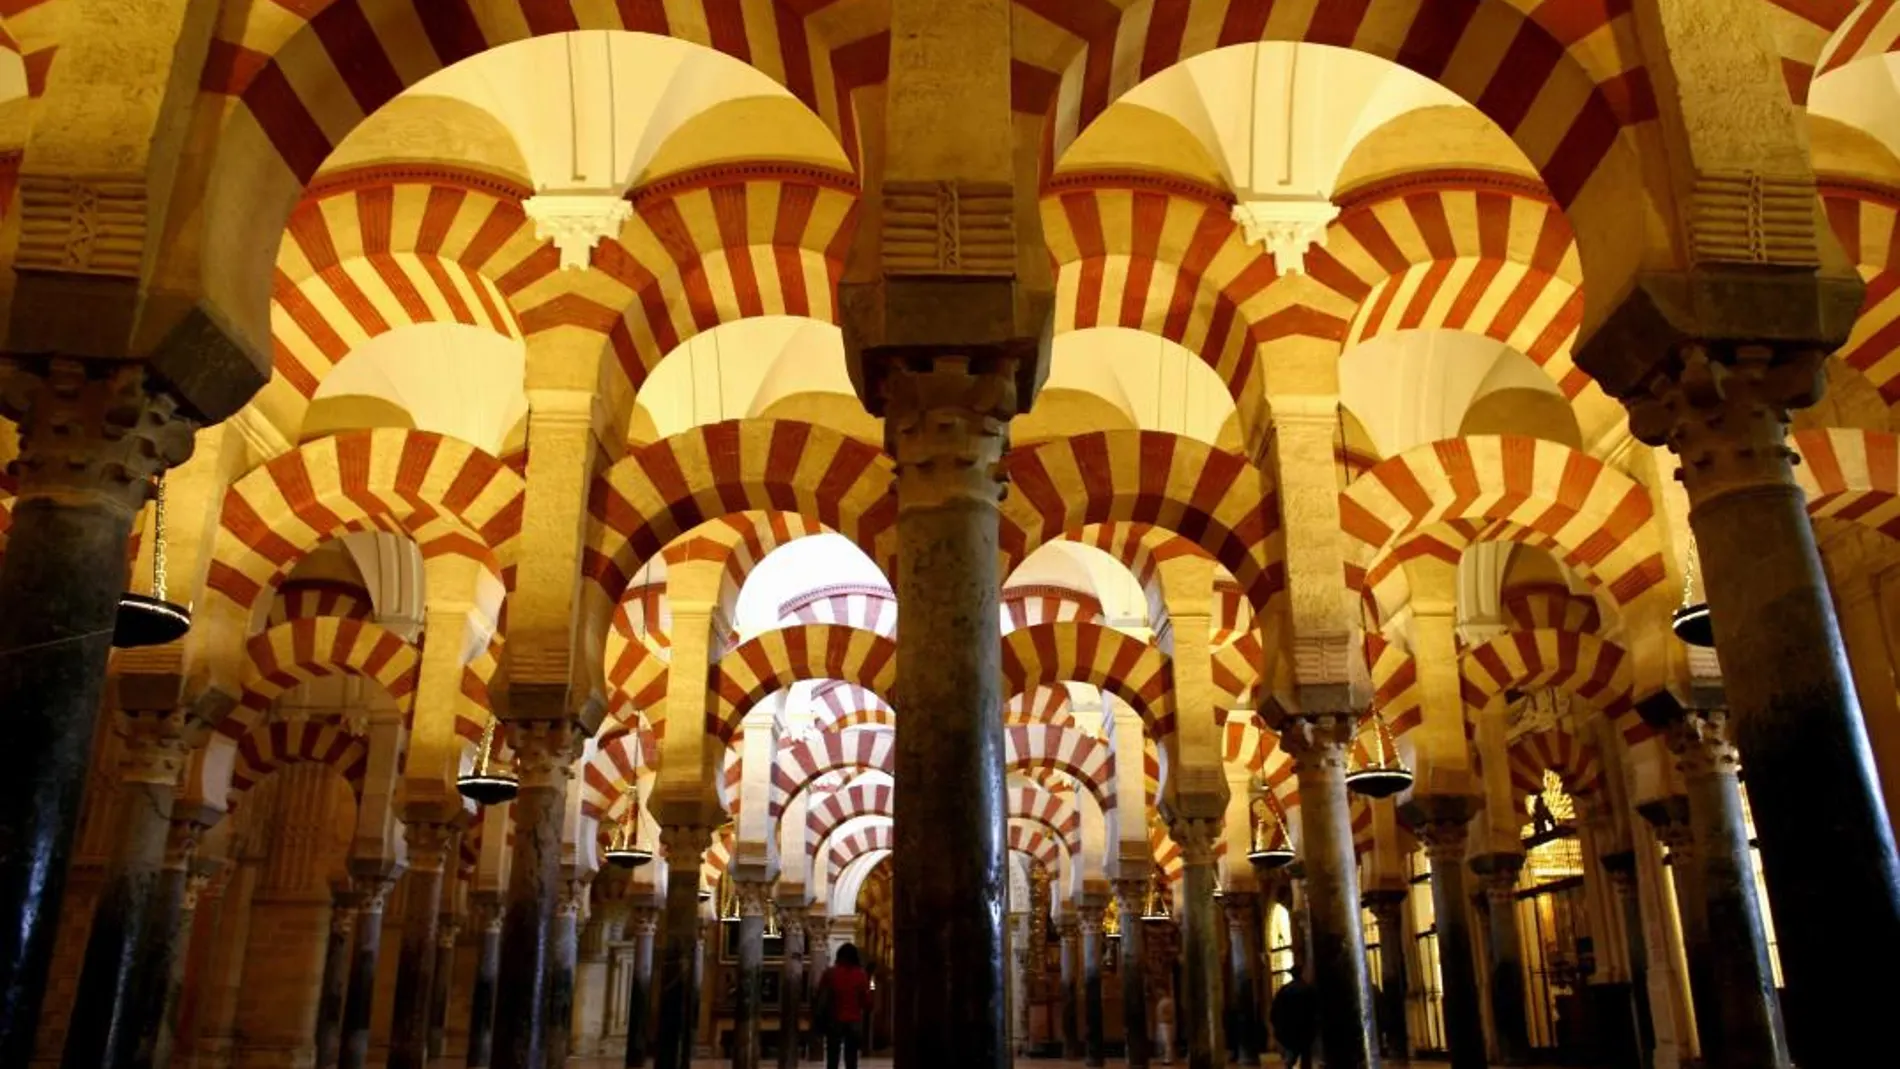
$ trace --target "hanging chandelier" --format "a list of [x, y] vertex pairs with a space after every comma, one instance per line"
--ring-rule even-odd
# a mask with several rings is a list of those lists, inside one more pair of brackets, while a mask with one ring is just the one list
[[1286, 817], [1277, 800], [1269, 790], [1254, 801], [1251, 808], [1253, 817], [1248, 861], [1261, 871], [1272, 871], [1284, 868], [1292, 863], [1296, 857], [1286, 830]]
[[1372, 709], [1361, 731], [1362, 737], [1369, 734], [1363, 762], [1354, 762], [1358, 767], [1350, 767], [1345, 776], [1345, 786], [1356, 794], [1375, 799], [1389, 798], [1410, 788], [1414, 781], [1414, 774], [1404, 763], [1389, 729], [1378, 709]]
[[462, 796], [484, 806], [500, 804], [513, 800], [519, 792], [519, 779], [513, 769], [495, 766], [492, 756], [495, 745], [496, 720], [491, 718], [485, 726], [473, 767], [470, 772], [460, 775], [457, 780], [457, 789]]
[[1698, 595], [1699, 554], [1692, 539], [1685, 569], [1685, 578], [1682, 602], [1672, 615], [1672, 630], [1681, 641], [1692, 646], [1711, 648], [1715, 645], [1711, 614], [1706, 600]]
[[1172, 917], [1169, 891], [1166, 878], [1158, 878], [1152, 881], [1144, 906], [1142, 916], [1142, 921], [1171, 921]]
[[633, 869], [649, 864], [654, 858], [653, 851], [641, 845], [638, 840], [639, 806], [637, 795], [631, 802], [628, 810], [611, 834], [603, 856], [608, 863], [618, 868]]
[[123, 649], [160, 645], [177, 640], [189, 630], [192, 620], [191, 609], [167, 600], [165, 517], [165, 485], [162, 474], [153, 480], [152, 568], [152, 596], [128, 591], [121, 596], [115, 620], [113, 646]]

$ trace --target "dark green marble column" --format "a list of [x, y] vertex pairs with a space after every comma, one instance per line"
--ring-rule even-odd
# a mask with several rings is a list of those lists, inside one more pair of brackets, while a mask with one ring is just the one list
[[1517, 909], [1517, 884], [1525, 856], [1517, 853], [1494, 853], [1471, 858], [1471, 867], [1481, 880], [1488, 923], [1489, 985], [1498, 1062], [1505, 1065], [1524, 1065], [1530, 1060], [1530, 1047], [1520, 927]]
[[555, 1026], [548, 1014], [547, 973], [554, 954], [554, 920], [564, 883], [561, 870], [561, 835], [574, 756], [574, 724], [568, 719], [505, 720], [509, 741], [516, 754], [520, 786], [511, 808], [515, 822], [514, 851], [504, 903], [492, 1060], [495, 1069], [543, 1069], [549, 1048], [549, 1032]]
[[353, 882], [362, 896], [354, 926], [355, 946], [352, 956], [349, 985], [345, 1002], [339, 1063], [340, 1069], [367, 1069], [371, 1035], [371, 1023], [382, 940], [382, 931], [386, 901], [398, 877], [393, 869], [373, 863], [358, 868], [353, 875]]
[[1409, 894], [1403, 890], [1393, 889], [1367, 892], [1363, 897], [1364, 905], [1373, 913], [1379, 929], [1381, 1003], [1376, 1009], [1383, 1040], [1382, 1047], [1387, 1057], [1404, 1061], [1410, 1058], [1409, 1024], [1406, 1011], [1409, 985], [1408, 958], [1408, 941], [1405, 935], [1403, 913]]
[[477, 927], [478, 947], [474, 981], [471, 996], [470, 1017], [466, 1063], [469, 1069], [481, 1069], [491, 1064], [493, 1052], [494, 1015], [499, 977], [503, 910], [500, 894], [493, 892], [480, 892], [472, 897], [472, 909]]
[[1104, 920], [1104, 906], [1098, 902], [1085, 902], [1078, 907], [1081, 945], [1085, 1065], [1102, 1066], [1106, 1061], [1106, 1049], [1102, 978], [1102, 951]]
[[1079, 961], [1081, 928], [1078, 915], [1073, 912], [1064, 912], [1059, 919], [1060, 947], [1060, 978], [1061, 988], [1059, 1005], [1061, 1034], [1064, 1060], [1074, 1061], [1083, 1059], [1085, 1051], [1082, 1040], [1078, 1010]]
[[565, 879], [556, 911], [547, 975], [547, 1065], [554, 1066], [565, 1065], [572, 1038], [574, 988], [578, 963], [581, 918], [587, 907], [591, 881], [591, 876], [585, 879], [576, 877]]
[[661, 842], [668, 864], [667, 891], [659, 943], [659, 1017], [654, 1061], [657, 1069], [690, 1069], [694, 1052], [698, 996], [697, 961], [700, 949], [700, 868], [714, 829], [705, 826], [671, 825], [662, 827]]
[[428, 1061], [427, 1043], [438, 949], [437, 941], [445, 867], [458, 833], [456, 824], [412, 819], [404, 824], [408, 855], [402, 934], [397, 967], [394, 1008], [390, 1030], [389, 1069], [425, 1069]]
[[429, 1057], [432, 1061], [445, 1055], [448, 1010], [452, 995], [455, 957], [460, 925], [455, 915], [445, 910], [439, 917], [436, 958], [432, 988], [427, 1048]]
[[344, 1009], [349, 987], [355, 926], [364, 895], [348, 886], [333, 890], [329, 935], [321, 984], [315, 1045], [315, 1064], [318, 1069], [334, 1069], [340, 1056]]
[[769, 885], [759, 880], [734, 880], [734, 889], [739, 902], [738, 969], [735, 1004], [732, 1062], [734, 1069], [759, 1069], [761, 1058], [760, 1028], [763, 1011], [762, 997], [764, 964], [763, 949]]
[[646, 1064], [652, 1022], [653, 978], [655, 939], [660, 919], [660, 910], [650, 905], [640, 905], [633, 908], [628, 925], [628, 932], [635, 944], [629, 986], [628, 1031], [624, 1065], [629, 1069], [639, 1069]]
[[1432, 866], [1432, 888], [1446, 1035], [1453, 1069], [1486, 1069], [1488, 1059], [1469, 916], [1470, 905], [1466, 861], [1469, 821], [1476, 808], [1473, 798], [1455, 795], [1418, 796], [1401, 808], [1401, 814], [1425, 847]]
[[1183, 891], [1181, 908], [1184, 948], [1182, 997], [1177, 1000], [1177, 1020], [1187, 1042], [1189, 1069], [1224, 1069], [1227, 1063], [1222, 1017], [1224, 1005], [1217, 910], [1213, 895], [1217, 885], [1215, 846], [1220, 838], [1220, 821], [1177, 817], [1170, 822], [1170, 831], [1180, 848], [1183, 862]]
[[1120, 911], [1118, 919], [1121, 936], [1121, 971], [1123, 1018], [1127, 1049], [1126, 1060], [1130, 1069], [1147, 1069], [1152, 1057], [1150, 1031], [1143, 913], [1150, 883], [1147, 879], [1117, 880], [1116, 891]]

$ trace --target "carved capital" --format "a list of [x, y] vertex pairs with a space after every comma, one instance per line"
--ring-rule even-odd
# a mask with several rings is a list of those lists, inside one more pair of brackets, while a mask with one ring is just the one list
[[1343, 770], [1357, 731], [1357, 716], [1340, 713], [1289, 715], [1279, 726], [1278, 746], [1292, 758], [1297, 773], [1303, 775], [1328, 770]]
[[1071, 912], [1059, 915], [1057, 919], [1057, 927], [1061, 941], [1066, 946], [1072, 946], [1079, 938], [1081, 930], [1081, 919], [1079, 913]]
[[1418, 797], [1400, 808], [1400, 816], [1424, 846], [1435, 870], [1447, 865], [1460, 865], [1464, 863], [1469, 833], [1469, 823], [1476, 807], [1473, 799], [1460, 795]]
[[1391, 888], [1367, 891], [1362, 896], [1362, 904], [1367, 910], [1371, 911], [1379, 922], [1382, 936], [1388, 930], [1397, 931], [1401, 911], [1409, 898], [1409, 892], [1403, 889]]
[[213, 881], [212, 873], [193, 873], [187, 876], [181, 903], [181, 909], [188, 914], [196, 910], [200, 898], [204, 896]]
[[1085, 901], [1077, 904], [1075, 917], [1079, 932], [1085, 935], [1099, 937], [1104, 929], [1106, 909], [1106, 903], [1098, 901]]
[[1219, 899], [1219, 904], [1227, 920], [1231, 932], [1237, 939], [1255, 923], [1258, 895], [1252, 892], [1238, 891], [1228, 891]]
[[1650, 445], [1667, 445], [1681, 461], [1678, 477], [1694, 502], [1724, 490], [1753, 485], [1791, 483], [1795, 454], [1786, 441], [1791, 409], [1811, 405], [1820, 398], [1824, 384], [1821, 373], [1828, 351], [1818, 346], [1688, 342], [1678, 346], [1674, 359], [1661, 365], [1637, 393], [1626, 398], [1633, 435]]
[[563, 881], [559, 891], [556, 907], [558, 915], [563, 918], [581, 919], [586, 915], [590, 897], [591, 879], [574, 878]]
[[460, 828], [454, 824], [418, 820], [405, 823], [405, 840], [408, 852], [408, 867], [415, 872], [438, 873], [444, 871], [448, 859], [455, 846]]
[[1658, 837], [1668, 848], [1671, 856], [1680, 860], [1694, 856], [1694, 837], [1689, 821], [1688, 802], [1685, 796], [1675, 795], [1645, 803], [1638, 807], [1638, 811], [1653, 827]]
[[1739, 756], [1729, 737], [1726, 721], [1727, 713], [1721, 710], [1685, 710], [1685, 714], [1669, 727], [1665, 737], [1670, 751], [1676, 756], [1678, 768], [1687, 779], [1716, 775], [1737, 775], [1739, 771]]
[[733, 885], [739, 916], [743, 918], [755, 917], [764, 918], [767, 911], [767, 904], [770, 898], [770, 884], [764, 881], [754, 880], [734, 880]]
[[1220, 840], [1223, 821], [1219, 818], [1193, 817], [1176, 815], [1168, 824], [1170, 834], [1181, 849], [1184, 864], [1188, 866], [1211, 866], [1215, 860], [1215, 849]]
[[364, 914], [381, 914], [384, 910], [388, 896], [397, 884], [398, 872], [388, 872], [362, 873], [353, 875], [353, 886], [361, 896], [359, 911]]
[[474, 922], [484, 934], [499, 934], [505, 914], [505, 906], [501, 894], [494, 892], [482, 892], [471, 896], [470, 904]]
[[170, 822], [164, 856], [163, 868], [174, 871], [185, 871], [189, 869], [208, 826], [195, 818], [175, 818]]
[[1473, 871], [1480, 877], [1485, 893], [1493, 905], [1508, 905], [1515, 901], [1519, 874], [1525, 859], [1522, 853], [1492, 853], [1473, 858], [1471, 864]]
[[1003, 497], [1005, 478], [1000, 461], [1008, 447], [1008, 422], [1019, 410], [1014, 359], [949, 355], [922, 357], [888, 368], [880, 383], [887, 447], [895, 460], [899, 509], [936, 507], [961, 498], [993, 505]]
[[1124, 879], [1115, 881], [1114, 885], [1120, 912], [1123, 917], [1139, 917], [1144, 910], [1150, 887], [1150, 879]]
[[153, 477], [191, 457], [195, 424], [182, 413], [177, 398], [157, 385], [140, 364], [92, 363], [69, 359], [15, 357], [0, 361], [0, 414], [19, 423], [20, 453], [14, 464], [19, 498], [47, 497], [69, 503], [103, 501], [130, 513], [142, 507], [153, 491]]
[[709, 826], [686, 824], [671, 824], [662, 826], [659, 837], [661, 847], [671, 870], [683, 865], [689, 870], [696, 873], [712, 841], [714, 829]]
[[461, 928], [461, 923], [459, 918], [451, 914], [443, 914], [439, 920], [437, 944], [438, 948], [444, 950], [452, 950], [456, 947]]
[[572, 766], [576, 756], [577, 733], [574, 723], [569, 719], [505, 720], [503, 725], [508, 743], [515, 753], [521, 789], [545, 788], [563, 785], [574, 776]]
[[630, 911], [626, 930], [630, 936], [650, 938], [657, 932], [662, 910], [655, 906], [634, 906]]
[[183, 733], [183, 718], [168, 711], [127, 711], [117, 721], [125, 744], [120, 760], [120, 775], [124, 782], [176, 787], [190, 754], [190, 747]]

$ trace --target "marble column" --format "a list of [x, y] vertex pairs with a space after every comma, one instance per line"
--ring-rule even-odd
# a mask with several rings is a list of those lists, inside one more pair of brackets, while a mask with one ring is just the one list
[[1689, 818], [1687, 797], [1673, 796], [1645, 803], [1640, 810], [1668, 851], [1668, 868], [1674, 893], [1687, 973], [1690, 1009], [1698, 1034], [1721, 1024], [1713, 997], [1715, 987], [1706, 900], [1702, 888], [1694, 834]]
[[385, 904], [396, 881], [396, 874], [383, 866], [373, 864], [360, 867], [353, 875], [353, 883], [362, 897], [354, 925], [355, 946], [352, 956], [348, 989], [345, 1001], [338, 1066], [342, 1069], [365, 1069], [368, 1063], [375, 990], [380, 955]]
[[649, 905], [637, 905], [632, 908], [628, 924], [628, 932], [634, 944], [628, 988], [627, 1037], [624, 1064], [628, 1069], [640, 1069], [646, 1062], [652, 1021], [654, 945], [660, 918], [660, 909]]
[[452, 994], [455, 956], [460, 927], [459, 921], [453, 913], [443, 912], [438, 921], [437, 949], [433, 978], [427, 1048], [430, 1061], [443, 1057], [446, 1049], [447, 1017]]
[[557, 1067], [565, 1064], [571, 1045], [573, 1025], [575, 981], [579, 958], [580, 925], [588, 906], [592, 875], [586, 878], [567, 878], [562, 881], [555, 913], [545, 978], [546, 1004], [546, 1066]]
[[656, 1069], [691, 1069], [697, 1027], [698, 973], [700, 909], [699, 890], [703, 858], [712, 841], [712, 827], [676, 824], [661, 827], [661, 844], [668, 862], [667, 891], [660, 938], [658, 1035], [655, 1046]]
[[409, 863], [405, 885], [403, 926], [396, 975], [395, 998], [389, 1037], [389, 1069], [425, 1069], [428, 1061], [427, 1041], [433, 991], [444, 870], [458, 831], [454, 824], [412, 819], [404, 824]]
[[1721, 712], [1688, 711], [1668, 732], [1668, 741], [1683, 777], [1708, 939], [1708, 1004], [1720, 1025], [1701, 1030], [1704, 1061], [1718, 1069], [1784, 1069], [1791, 1064], [1756, 889], [1752, 860], [1741, 803], [1736, 752], [1727, 737], [1727, 716]]
[[355, 888], [347, 885], [333, 889], [330, 929], [321, 984], [315, 1044], [315, 1069], [332, 1069], [339, 1063], [344, 1011], [349, 988], [356, 921], [364, 896]]
[[1220, 819], [1176, 817], [1170, 821], [1170, 832], [1182, 851], [1184, 892], [1181, 907], [1184, 948], [1182, 997], [1177, 1000], [1177, 1018], [1187, 1045], [1189, 1069], [1226, 1069], [1226, 1052], [1223, 1031], [1222, 969], [1214, 892], [1217, 885], [1215, 848], [1221, 837]]
[[116, 812], [110, 818], [118, 834], [89, 931], [62, 1062], [67, 1067], [120, 1066], [151, 1058], [150, 1044], [160, 1029], [170, 965], [169, 957], [183, 889], [182, 879], [163, 879], [176, 785], [187, 755], [179, 716], [168, 712], [123, 714], [118, 721], [125, 739]]
[[1118, 919], [1121, 936], [1121, 969], [1123, 1020], [1126, 1037], [1126, 1061], [1130, 1069], [1148, 1069], [1151, 1057], [1151, 1034], [1145, 960], [1144, 922], [1142, 918], [1149, 886], [1148, 879], [1116, 881], [1116, 893], [1120, 911]]
[[561, 869], [561, 838], [575, 746], [574, 722], [562, 719], [504, 720], [509, 742], [517, 756], [519, 791], [511, 806], [515, 826], [514, 847], [504, 905], [500, 951], [501, 971], [509, 980], [497, 985], [491, 1064], [497, 1069], [542, 1069], [547, 1055], [550, 1031], [558, 1025], [549, 1019], [546, 974], [554, 954], [555, 913], [565, 884]]
[[1379, 1064], [1373, 1020], [1349, 798], [1344, 779], [1347, 756], [1358, 724], [1353, 714], [1324, 713], [1291, 717], [1281, 727], [1279, 746], [1292, 757], [1299, 787], [1302, 857], [1313, 968], [1320, 1012], [1318, 1035], [1329, 1069], [1358, 1069]]
[[1221, 900], [1228, 928], [1231, 1022], [1237, 1034], [1228, 1038], [1242, 1065], [1256, 1066], [1261, 1054], [1261, 1030], [1258, 1018], [1258, 974], [1261, 922], [1258, 906], [1259, 896], [1253, 892], [1229, 891]]
[[[1590, 340], [1590, 361], [1654, 362], [1618, 375], [1634, 436], [1677, 454], [1723, 672], [1731, 738], [1745, 766], [1788, 991], [1788, 1012], [1801, 1034], [1804, 1060], [1813, 1065], [1849, 1064], [1864, 1057], [1863, 1029], [1892, 1009], [1878, 985], [1865, 982], [1864, 962], [1900, 960], [1900, 858], [1878, 789], [1868, 740], [1787, 435], [1790, 411], [1820, 398], [1824, 362], [1839, 340], [1766, 344], [1737, 338], [1846, 336], [1860, 287], [1791, 274], [1774, 280], [1723, 278], [1694, 303], [1704, 321], [1670, 327], [1694, 332], [1659, 345], [1658, 313], [1634, 299]], [[1775, 334], [1736, 330], [1736, 321], [1772, 315]], [[1841, 918], [1851, 918], [1852, 938], [1842, 938]], [[1787, 293], [1751, 290], [1778, 283]], [[1717, 311], [1721, 293], [1734, 303]]]
[[1529, 1060], [1530, 1047], [1521, 936], [1516, 900], [1517, 886], [1525, 855], [1514, 853], [1491, 853], [1472, 858], [1470, 862], [1482, 885], [1488, 922], [1489, 989], [1498, 1061], [1506, 1065], [1523, 1065]]
[[1629, 995], [1628, 1024], [1618, 1026], [1628, 1034], [1624, 1037], [1611, 1037], [1617, 1041], [1612, 1048], [1627, 1051], [1619, 1064], [1631, 1069], [1648, 1069], [1652, 1062], [1654, 1042], [1654, 1027], [1650, 1016], [1647, 972], [1648, 952], [1637, 882], [1636, 858], [1632, 849], [1602, 855], [1601, 861], [1609, 879], [1621, 918], [1629, 971]]
[[1464, 796], [1436, 795], [1416, 797], [1401, 808], [1401, 814], [1426, 848], [1432, 869], [1432, 889], [1446, 1036], [1452, 1069], [1485, 1069], [1488, 1061], [1469, 915], [1466, 860], [1469, 821], [1476, 808], [1473, 799]]
[[[138, 363], [10, 356], [1, 365], [0, 414], [18, 423], [17, 484], [0, 581], [0, 651], [0, 707], [7, 711], [10, 770], [0, 783], [0, 917], [8, 918], [0, 944], [0, 1065], [29, 1064], [62, 907], [68, 864], [98, 718], [119, 597], [127, 589], [127, 545], [135, 515], [150, 495], [154, 477], [191, 456], [194, 429], [177, 402]], [[163, 847], [162, 831], [156, 841], [133, 844], [145, 853], [119, 855], [120, 877], [100, 903], [106, 934], [135, 941], [144, 938], [143, 905], [148, 901], [157, 863], [145, 859]], [[124, 1045], [140, 1033], [74, 1017], [72, 1033], [90, 1032], [75, 1056]], [[99, 967], [112, 974], [91, 983], [118, 1008], [144, 955], [133, 952], [123, 966], [106, 965], [102, 946]], [[133, 790], [148, 808], [159, 804], [159, 787], [147, 784]]]
[[[807, 991], [815, 992], [825, 970], [832, 962], [832, 952], [829, 940], [830, 921], [827, 916], [816, 911], [816, 906], [807, 915], [805, 930], [806, 944], [808, 948], [806, 986]], [[822, 1039], [814, 1033], [813, 1037], [814, 1057], [824, 1058]]]
[[[150, 1066], [170, 1067], [180, 1039], [180, 1017], [183, 1007], [187, 967], [191, 954], [199, 898], [210, 881], [210, 865], [197, 861], [196, 850], [204, 826], [196, 821], [175, 819], [162, 881], [177, 881], [180, 890], [175, 893], [178, 905], [169, 946], [163, 1003], [150, 1044]], [[160, 901], [169, 901], [174, 893], [161, 882]]]
[[795, 900], [780, 899], [777, 907], [784, 948], [780, 977], [778, 1063], [779, 1069], [796, 1069], [799, 1060], [798, 1043], [801, 990], [806, 951], [804, 935], [804, 919], [806, 908], [801, 895]]
[[1010, 1062], [1008, 1023], [997, 1010], [1008, 1003], [1004, 923], [1006, 890], [1003, 699], [1000, 667], [999, 526], [1008, 420], [1018, 412], [1018, 370], [1036, 358], [1034, 343], [977, 345], [952, 353], [940, 345], [872, 347], [862, 353], [864, 393], [873, 413], [883, 416], [887, 449], [895, 463], [897, 598], [910, 609], [897, 636], [896, 706], [906, 710], [908, 729], [897, 734], [893, 771], [904, 787], [895, 801], [893, 953], [906, 972], [893, 986], [895, 1060], [903, 1065], [952, 1064], [969, 1069], [1004, 1069]]
[[1401, 888], [1369, 891], [1363, 897], [1363, 905], [1373, 913], [1379, 930], [1381, 999], [1375, 1009], [1385, 1057], [1402, 1061], [1410, 1058], [1409, 1024], [1406, 1011], [1409, 985], [1408, 948], [1403, 913], [1410, 894]]
[[1077, 920], [1081, 950], [1083, 1041], [1085, 1065], [1100, 1066], [1105, 1064], [1106, 1047], [1102, 981], [1102, 955], [1105, 912], [1103, 903], [1086, 900], [1077, 906]]
[[738, 952], [738, 972], [735, 995], [732, 1064], [735, 1069], [759, 1069], [761, 1058], [760, 1030], [762, 1013], [763, 967], [763, 949], [769, 885], [763, 881], [734, 879], [733, 885], [739, 911]]
[[499, 980], [501, 940], [504, 911], [500, 894], [493, 892], [479, 892], [471, 897], [471, 906], [477, 928], [478, 940], [475, 973], [471, 996], [466, 1064], [471, 1069], [489, 1066], [492, 1060], [496, 991]]
[[1080, 1060], [1085, 1056], [1078, 1012], [1078, 988], [1079, 980], [1081, 923], [1078, 915], [1073, 911], [1062, 913], [1058, 921], [1060, 937], [1060, 976], [1061, 987], [1059, 1005], [1063, 1058], [1070, 1061]]

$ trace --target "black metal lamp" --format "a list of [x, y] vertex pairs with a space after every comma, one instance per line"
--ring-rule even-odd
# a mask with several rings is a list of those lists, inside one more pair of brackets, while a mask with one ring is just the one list
[[1672, 615], [1672, 630], [1681, 641], [1688, 645], [1706, 648], [1714, 648], [1715, 642], [1710, 609], [1705, 599], [1698, 596], [1698, 554], [1692, 544], [1685, 569], [1685, 580], [1682, 604]]
[[493, 761], [496, 721], [491, 718], [485, 727], [473, 767], [470, 772], [457, 776], [457, 789], [462, 796], [484, 806], [497, 805], [513, 800], [519, 792], [519, 779], [513, 769], [499, 766]]
[[1260, 871], [1267, 872], [1283, 869], [1292, 863], [1296, 857], [1286, 830], [1286, 816], [1276, 799], [1269, 790], [1254, 801], [1251, 808], [1253, 816], [1248, 861]]
[[618, 868], [633, 869], [649, 864], [654, 858], [654, 851], [641, 845], [638, 839], [639, 804], [636, 796], [632, 801], [626, 814], [611, 834], [603, 856], [608, 863]]
[[192, 621], [191, 608], [167, 600], [164, 478], [162, 474], [153, 481], [152, 567], [153, 575], [152, 596], [128, 591], [121, 596], [114, 624], [113, 646], [123, 649], [160, 645], [180, 639], [189, 629]]
[[1362, 737], [1367, 735], [1363, 761], [1355, 761], [1356, 767], [1350, 767], [1345, 776], [1345, 784], [1348, 789], [1363, 796], [1375, 799], [1389, 798], [1410, 788], [1414, 781], [1414, 773], [1405, 765], [1382, 715], [1375, 709], [1368, 714], [1368, 721], [1361, 731]]

